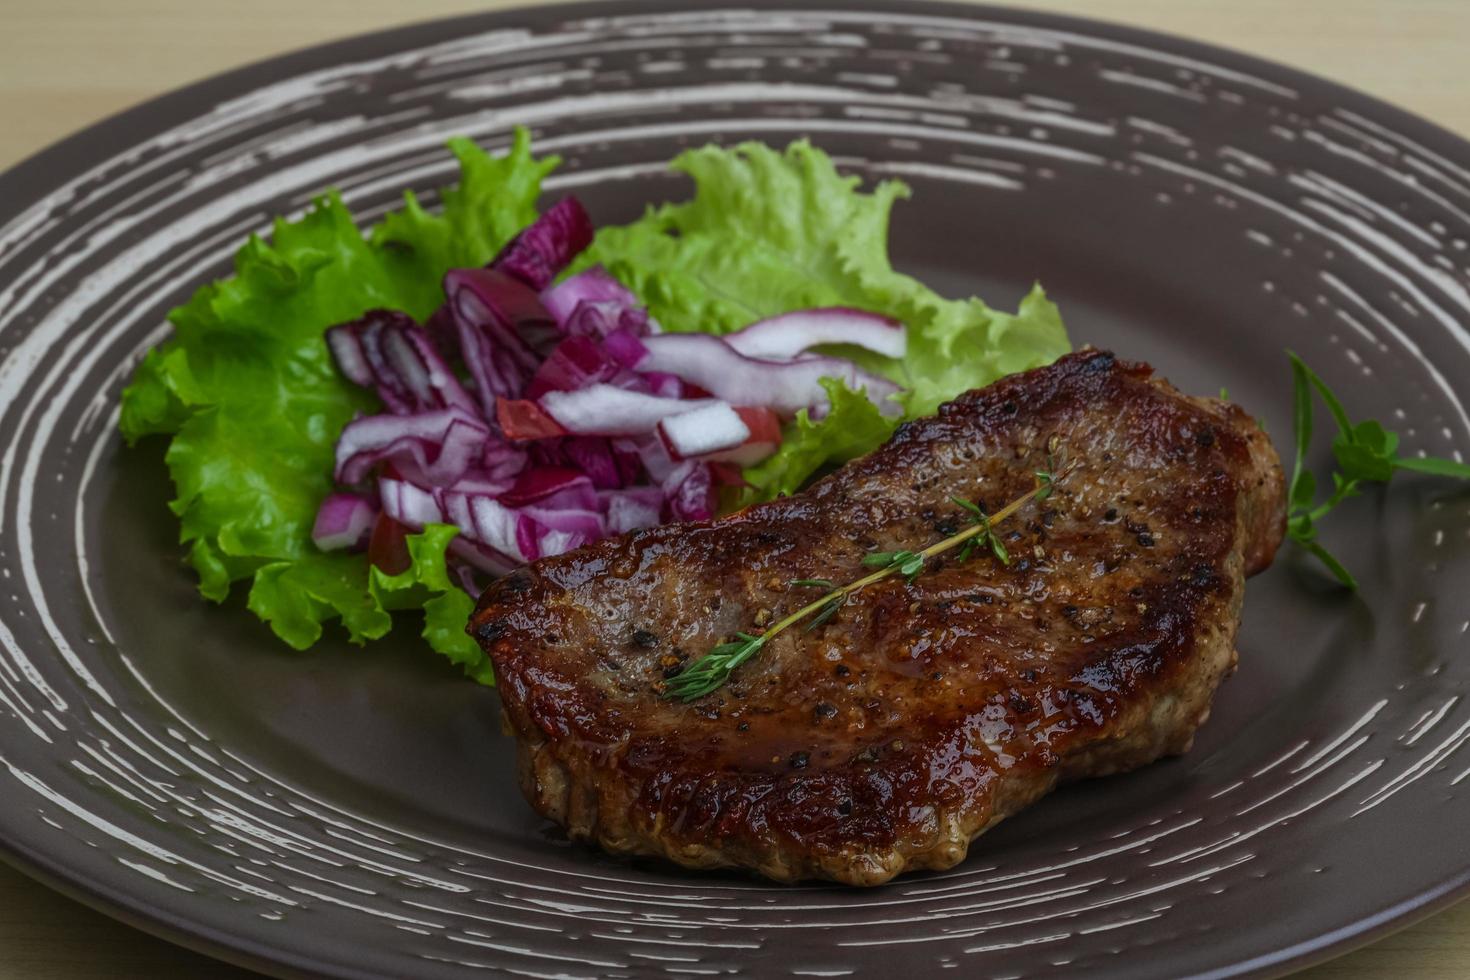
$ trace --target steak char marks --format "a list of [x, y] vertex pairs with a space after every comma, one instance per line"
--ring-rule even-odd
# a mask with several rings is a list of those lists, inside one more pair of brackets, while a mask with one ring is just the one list
[[[1067, 780], [1122, 772], [1188, 750], [1220, 680], [1233, 669], [1244, 577], [1268, 566], [1284, 532], [1283, 483], [1278, 456], [1253, 419], [1237, 405], [1182, 395], [1148, 368], [1091, 348], [966, 394], [799, 494], [707, 523], [671, 525], [625, 534], [531, 565], [490, 586], [469, 626], [493, 660], [507, 729], [518, 739], [522, 788], [532, 805], [574, 837], [619, 853], [658, 855], [694, 868], [742, 867], [783, 882], [816, 877], [870, 886], [911, 868], [943, 869], [962, 861], [973, 838]], [[824, 626], [785, 630], [714, 692], [688, 705], [662, 698], [668, 678], [736, 631], [750, 631], [816, 598], [821, 590], [790, 585], [795, 579], [855, 580], [870, 552], [920, 548], [964, 527], [967, 514], [949, 498], [973, 499], [992, 513], [1031, 488], [1054, 443], [1070, 468], [1050, 498], [1030, 503], [996, 530], [1012, 558], [1007, 567], [988, 554], [937, 557], [912, 584], [897, 575], [859, 592]]]

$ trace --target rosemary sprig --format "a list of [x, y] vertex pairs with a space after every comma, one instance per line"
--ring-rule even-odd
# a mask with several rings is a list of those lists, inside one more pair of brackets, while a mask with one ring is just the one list
[[722, 685], [733, 670], [759, 652], [772, 632], [762, 635], [735, 633], [736, 639], [713, 647], [707, 654], [683, 670], [669, 684], [664, 697], [678, 697], [688, 702], [708, 694]]
[[[868, 586], [897, 574], [903, 574], [910, 583], [921, 574], [930, 558], [976, 541], [988, 548], [1005, 564], [1010, 559], [992, 529], [1035, 499], [1043, 499], [1070, 472], [1039, 471], [1035, 487], [988, 517], [977, 505], [954, 498], [975, 516], [968, 527], [917, 552], [907, 550], [869, 553], [861, 562], [867, 567], [878, 566], [878, 570], [845, 585], [833, 587], [825, 594], [778, 621], [760, 634], [736, 633], [735, 639], [719, 644], [667, 682], [663, 694], [665, 698], [691, 702], [719, 688], [739, 666], [752, 658], [775, 636], [815, 614], [815, 618], [807, 627], [808, 631], [830, 620], [853, 594]], [[832, 584], [826, 579], [799, 579], [793, 585], [826, 587]]]
[[[1357, 582], [1345, 566], [1317, 540], [1317, 523], [1342, 501], [1357, 495], [1365, 483], [1388, 482], [1399, 469], [1470, 480], [1470, 466], [1447, 459], [1396, 456], [1399, 436], [1374, 419], [1353, 424], [1334, 391], [1293, 352], [1289, 351], [1294, 383], [1295, 460], [1288, 495], [1287, 536], [1313, 555], [1348, 589], [1357, 589]], [[1313, 434], [1314, 392], [1325, 404], [1339, 429], [1331, 444], [1337, 467], [1331, 474], [1333, 490], [1323, 502], [1316, 504], [1317, 480], [1305, 463]]]

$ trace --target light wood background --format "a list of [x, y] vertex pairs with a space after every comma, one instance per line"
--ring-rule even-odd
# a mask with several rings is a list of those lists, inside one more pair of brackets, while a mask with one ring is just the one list
[[[213, 73], [303, 46], [414, 20], [507, 6], [506, 2], [354, 0], [0, 0], [0, 169], [109, 114]], [[1011, 0], [1014, 6], [1072, 12], [1170, 32], [1244, 50], [1343, 82], [1409, 109], [1461, 134], [1470, 134], [1470, 0]], [[252, 976], [131, 929], [56, 894], [0, 865], [0, 977], [39, 980], [190, 978], [246, 978]], [[1300, 975], [1308, 980], [1363, 980], [1385, 977], [1459, 979], [1470, 977], [1470, 906], [1470, 901], [1370, 946]]]

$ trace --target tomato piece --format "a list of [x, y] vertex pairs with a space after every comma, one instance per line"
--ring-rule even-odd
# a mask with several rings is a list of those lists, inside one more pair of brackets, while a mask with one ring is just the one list
[[760, 443], [779, 444], [782, 440], [780, 418], [773, 410], [762, 406], [738, 406], [734, 409], [750, 431], [750, 435], [746, 443]]
[[567, 434], [566, 430], [531, 400], [496, 398], [496, 418], [501, 429], [507, 438], [518, 441], [555, 437]]
[[388, 575], [396, 575], [408, 570], [413, 562], [406, 543], [406, 537], [411, 529], [384, 514], [379, 514], [372, 530], [368, 551], [370, 563]]
[[749, 484], [742, 478], [740, 466], [732, 463], [722, 462], [713, 462], [708, 464], [710, 469], [713, 482], [720, 486], [743, 487]]

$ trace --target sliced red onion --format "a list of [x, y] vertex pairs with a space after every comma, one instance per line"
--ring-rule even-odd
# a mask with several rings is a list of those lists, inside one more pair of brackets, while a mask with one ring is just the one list
[[683, 521], [694, 520], [706, 520], [714, 515], [714, 496], [712, 475], [708, 466], [700, 462], [690, 460], [680, 464], [662, 481], [661, 488], [665, 496], [668, 513], [673, 520]]
[[501, 494], [499, 499], [508, 506], [518, 508], [533, 505], [554, 509], [596, 510], [598, 504], [596, 489], [588, 476], [576, 470], [556, 467], [543, 467], [526, 471], [510, 489]]
[[312, 533], [313, 540], [317, 547], [325, 551], [355, 548], [364, 543], [378, 515], [377, 506], [372, 502], [356, 494], [334, 493], [327, 496], [319, 507]]
[[752, 432], [733, 407], [724, 402], [716, 402], [695, 410], [661, 419], [656, 430], [674, 459], [687, 459], [734, 448], [743, 444], [750, 438]]
[[467, 499], [468, 509], [467, 520], [459, 526], [467, 537], [515, 561], [526, 562], [550, 555], [563, 553], [605, 534], [604, 525], [598, 513], [575, 510], [549, 510], [533, 508], [514, 509], [490, 497], [472, 496]]
[[350, 381], [363, 387], [371, 387], [375, 384], [373, 374], [354, 324], [343, 324], [327, 329], [325, 336], [326, 342], [337, 366]]
[[630, 465], [635, 463], [639, 471], [646, 471], [652, 482], [661, 483], [679, 464], [672, 459], [662, 441], [654, 432], [643, 436], [618, 438], [612, 441], [615, 454]]
[[493, 439], [486, 442], [481, 460], [481, 464], [490, 479], [497, 480], [512, 478], [523, 470], [527, 463], [527, 456], [524, 450], [508, 442], [498, 439]]
[[747, 358], [786, 361], [816, 346], [848, 343], [890, 358], [902, 358], [906, 350], [906, 330], [901, 322], [875, 313], [843, 307], [829, 307], [794, 311], [761, 320], [723, 338], [728, 345]]
[[499, 476], [486, 470], [474, 469], [467, 472], [450, 487], [440, 488], [429, 486], [428, 481], [404, 471], [401, 464], [395, 464], [396, 475], [422, 486], [426, 486], [442, 504], [442, 494], [451, 491], [467, 494], [483, 494], [497, 497], [509, 491], [515, 484], [515, 476]]
[[539, 557], [546, 557], [567, 553], [587, 543], [605, 536], [599, 522], [597, 533], [590, 536], [570, 531], [559, 531], [548, 529], [541, 532], [537, 544]]
[[636, 296], [599, 266], [595, 266], [568, 278], [544, 291], [541, 295], [542, 303], [560, 325], [567, 326], [579, 304], [586, 303], [598, 304], [606, 303], [618, 308], [635, 309], [640, 306]]
[[591, 243], [594, 231], [591, 220], [576, 197], [567, 196], [550, 208], [506, 245], [491, 264], [492, 268], [510, 274], [536, 291], [544, 290], [569, 263]]
[[592, 385], [577, 391], [550, 391], [541, 396], [538, 403], [542, 410], [568, 432], [587, 435], [637, 435], [652, 432], [663, 418], [710, 404], [710, 400], [682, 400], [629, 391], [605, 383]]
[[570, 437], [563, 440], [559, 448], [560, 456], [569, 464], [587, 475], [597, 489], [601, 490], [621, 488], [636, 480], [637, 472], [629, 476], [623, 472], [608, 440], [597, 437]]
[[602, 348], [610, 358], [622, 367], [631, 369], [647, 356], [647, 350], [636, 333], [625, 328], [619, 328], [606, 336], [603, 341]]
[[[702, 334], [663, 335], [625, 287], [598, 268], [546, 287], [590, 239], [591, 231], [580, 205], [568, 198], [519, 236], [485, 269], [453, 270], [443, 280], [447, 301], [422, 328], [402, 314], [378, 310], [328, 333], [327, 344], [346, 378], [376, 389], [391, 414], [355, 420], [344, 429], [338, 445], [338, 480], [354, 484], [382, 466], [377, 484], [382, 513], [374, 522], [371, 502], [346, 493], [324, 501], [315, 533], [324, 547], [353, 547], [374, 523], [399, 532], [445, 521], [461, 529], [450, 545], [454, 570], [473, 593], [476, 570], [494, 575], [609, 535], [672, 520], [706, 520], [713, 516], [717, 486], [740, 483], [739, 468], [767, 457], [780, 443], [780, 418], [806, 408], [819, 415], [828, 405], [820, 380], [830, 376], [867, 391], [884, 412], [899, 410], [886, 399], [898, 387], [842, 359], [806, 353], [815, 345], [850, 344], [891, 357], [903, 356], [903, 327], [880, 316], [842, 308], [803, 311], [762, 321], [724, 340]], [[473, 384], [462, 384], [448, 364], [461, 357]]]
[[495, 397], [518, 398], [542, 361], [526, 338], [556, 336], [555, 325], [534, 291], [506, 273], [489, 269], [453, 269], [444, 277], [444, 288], [460, 345], [462, 358], [473, 380], [485, 415], [493, 415]]
[[561, 341], [540, 366], [526, 389], [526, 396], [534, 400], [547, 391], [574, 391], [596, 383], [608, 382], [627, 369], [616, 360], [593, 339], [583, 336], [572, 336]]
[[663, 494], [659, 487], [644, 486], [604, 492], [599, 495], [605, 518], [607, 534], [619, 534], [640, 528], [657, 526], [662, 516]]
[[[389, 361], [383, 349], [383, 337], [386, 330], [414, 327], [413, 320], [404, 313], [388, 310], [370, 310], [357, 320], [327, 330], [327, 342], [344, 374], [366, 387], [372, 387], [390, 412], [406, 414], [429, 407], [419, 404]], [[363, 367], [366, 365], [366, 381], [359, 381], [364, 375]]]
[[661, 397], [683, 399], [690, 393], [683, 381], [673, 374], [658, 372], [643, 372], [641, 376], [652, 393]]
[[383, 332], [382, 347], [386, 359], [415, 397], [420, 410], [432, 408], [458, 408], [471, 413], [478, 412], [477, 403], [463, 387], [448, 364], [442, 357], [425, 330], [415, 325], [386, 327]]
[[522, 526], [531, 523], [530, 519], [490, 497], [475, 495], [466, 498], [467, 508], [466, 522], [454, 521], [466, 535], [520, 562], [532, 561], [537, 557], [534, 530]]
[[436, 503], [444, 515], [444, 520], [460, 529], [461, 535], [473, 540], [479, 540], [474, 528], [474, 519], [471, 510], [471, 501], [480, 495], [493, 500], [499, 494], [477, 494], [471, 491], [462, 491], [455, 489], [447, 489], [436, 495]]
[[336, 480], [343, 484], [353, 484], [364, 478], [372, 467], [383, 462], [401, 461], [433, 485], [448, 486], [461, 478], [477, 460], [490, 433], [488, 426], [477, 418], [456, 408], [408, 415], [383, 415], [359, 418], [345, 426], [336, 446]]
[[657, 326], [644, 309], [613, 302], [584, 302], [577, 305], [562, 327], [568, 335], [578, 335], [603, 338], [621, 329], [639, 337], [658, 332]]
[[[559, 553], [591, 540], [599, 539], [605, 535], [605, 523], [600, 511], [571, 508], [558, 508], [527, 506], [520, 509], [521, 514], [533, 520], [538, 526], [534, 529], [538, 536], [536, 548], [540, 555]], [[568, 547], [563, 538], [548, 546], [548, 533], [574, 535], [581, 539], [577, 544]]]
[[[446, 522], [446, 512], [442, 509], [432, 493], [404, 480], [385, 476], [378, 479], [379, 494], [384, 513], [390, 518], [416, 530], [422, 530], [427, 524]], [[449, 518], [448, 523], [460, 523]]]
[[[501, 554], [486, 546], [468, 539], [462, 533], [449, 541], [447, 553], [469, 566], [495, 576], [505, 575], [519, 567], [522, 563]], [[464, 581], [462, 576], [462, 583], [471, 596], [478, 596], [479, 590], [476, 583], [472, 581]]]
[[446, 302], [436, 309], [423, 324], [424, 329], [434, 347], [446, 361], [453, 361], [461, 355], [454, 314]]
[[733, 404], [768, 406], [787, 418], [803, 408], [826, 405], [827, 396], [819, 381], [824, 378], [838, 378], [854, 389], [864, 389], [884, 415], [899, 415], [902, 409], [887, 397], [898, 392], [900, 387], [889, 380], [861, 370], [850, 361], [828, 357], [814, 357], [792, 362], [759, 361], [742, 356], [720, 338], [703, 334], [663, 334], [643, 339], [649, 355], [638, 365], [638, 370], [668, 372]]
[[620, 389], [641, 394], [658, 394], [652, 390], [647, 376], [627, 369], [621, 369], [604, 383]]
[[355, 382], [374, 389], [389, 410], [398, 415], [456, 406], [471, 413], [477, 410], [476, 402], [465, 390], [426, 331], [403, 313], [374, 309], [358, 320], [334, 327], [327, 331], [327, 343], [342, 372]]

